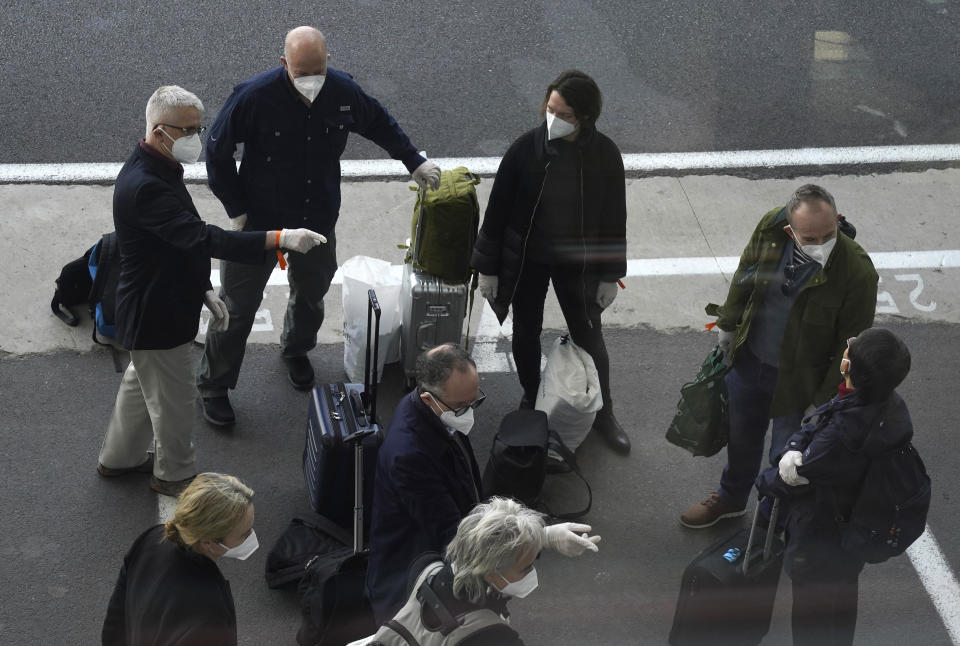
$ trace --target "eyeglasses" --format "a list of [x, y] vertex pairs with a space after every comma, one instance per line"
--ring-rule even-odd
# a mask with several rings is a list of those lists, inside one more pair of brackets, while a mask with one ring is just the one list
[[206, 132], [207, 128], [205, 126], [193, 127], [182, 127], [170, 124], [161, 123], [157, 125], [175, 129], [180, 131], [186, 136], [198, 135], [202, 135]]
[[426, 391], [435, 399], [453, 412], [455, 417], [459, 417], [466, 413], [469, 409], [475, 409], [481, 405], [485, 400], [486, 396], [482, 389], [478, 389], [479, 397], [472, 402], [459, 408], [454, 408], [446, 403], [435, 394], [429, 391]]

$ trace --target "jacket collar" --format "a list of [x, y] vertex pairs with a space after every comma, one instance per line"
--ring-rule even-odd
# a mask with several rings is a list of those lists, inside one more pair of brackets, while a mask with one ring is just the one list
[[150, 168], [158, 175], [168, 181], [182, 181], [184, 170], [182, 164], [170, 159], [141, 139], [137, 149], [137, 154], [144, 164]]
[[450, 434], [446, 426], [444, 426], [440, 419], [430, 407], [421, 399], [419, 390], [416, 387], [409, 395], [411, 402], [419, 417], [425, 421], [431, 435], [435, 434], [441, 437], [445, 440], [449, 439]]
[[[547, 156], [554, 156], [560, 153], [556, 147], [547, 137], [547, 131], [546, 120], [536, 129], [535, 136], [535, 140], [536, 150], [540, 151]], [[582, 150], [590, 146], [595, 138], [596, 132], [596, 128], [582, 128], [578, 136], [573, 142]]]

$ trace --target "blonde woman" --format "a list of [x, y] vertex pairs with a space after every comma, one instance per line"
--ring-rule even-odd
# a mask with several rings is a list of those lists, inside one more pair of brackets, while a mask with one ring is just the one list
[[173, 518], [165, 524], [152, 527], [139, 536], [127, 553], [109, 605], [102, 632], [103, 645], [230, 646], [237, 643], [236, 616], [230, 588], [216, 564], [222, 556], [245, 560], [258, 548], [257, 538], [252, 526], [254, 522], [253, 490], [233, 476], [215, 473], [200, 473], [179, 497]]

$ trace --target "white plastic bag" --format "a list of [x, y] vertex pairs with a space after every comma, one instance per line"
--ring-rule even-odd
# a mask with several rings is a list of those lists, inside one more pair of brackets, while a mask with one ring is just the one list
[[557, 433], [568, 448], [574, 452], [592, 428], [596, 414], [602, 407], [603, 403], [597, 369], [591, 356], [565, 335], [556, 340], [547, 358], [547, 362], [538, 393], [535, 408], [545, 412], [548, 417], [548, 427]]
[[401, 322], [399, 306], [402, 266], [393, 266], [387, 261], [365, 256], [354, 256], [343, 263], [339, 270], [342, 280], [342, 294], [344, 329], [344, 370], [351, 382], [363, 383], [367, 332], [368, 300], [367, 291], [374, 288], [381, 309], [380, 336], [378, 355], [377, 376], [379, 382], [382, 378], [384, 364], [400, 361], [400, 332]]

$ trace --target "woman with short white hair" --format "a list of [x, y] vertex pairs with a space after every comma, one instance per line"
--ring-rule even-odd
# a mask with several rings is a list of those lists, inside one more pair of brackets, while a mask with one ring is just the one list
[[384, 625], [373, 638], [358, 643], [377, 644], [385, 646], [406, 646], [413, 644], [476, 646], [523, 646], [518, 633], [509, 626], [509, 613], [506, 606], [510, 598], [524, 598], [539, 586], [534, 563], [548, 542], [543, 515], [509, 499], [495, 497], [477, 506], [460, 522], [456, 535], [446, 548], [443, 561], [434, 554], [423, 557], [410, 569], [415, 578], [408, 600], [395, 617]]
[[173, 518], [163, 525], [156, 525], [141, 534], [127, 553], [110, 601], [102, 632], [102, 645], [161, 644], [171, 646], [235, 646], [237, 642], [236, 613], [230, 588], [216, 564], [218, 558], [229, 557], [245, 560], [258, 548], [257, 538], [252, 526], [254, 521], [253, 490], [233, 476], [216, 473], [202, 473], [195, 477], [179, 498]]

